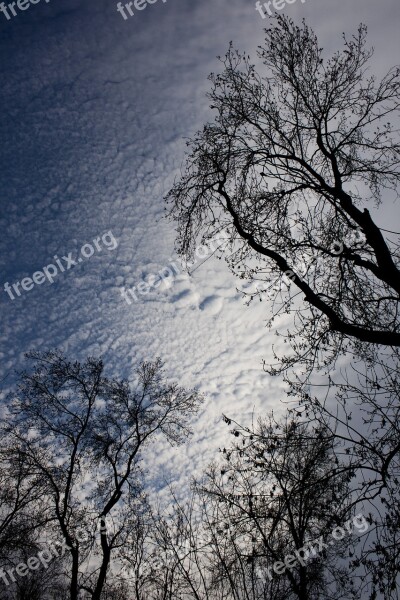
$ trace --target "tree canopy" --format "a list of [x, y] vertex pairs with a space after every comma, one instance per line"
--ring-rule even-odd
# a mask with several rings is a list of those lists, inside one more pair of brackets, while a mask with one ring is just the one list
[[[208, 238], [223, 229], [229, 233], [225, 249], [230, 268], [239, 276], [257, 284], [253, 295], [270, 293], [273, 301], [273, 317], [293, 310], [296, 329], [291, 333], [295, 360], [316, 355], [320, 349], [340, 347], [344, 338], [380, 345], [400, 347], [399, 312], [400, 275], [399, 233], [382, 231], [371, 211], [383, 201], [382, 196], [397, 194], [400, 150], [396, 120], [400, 105], [400, 68], [392, 68], [380, 81], [366, 74], [372, 51], [366, 48], [366, 27], [362, 25], [351, 39], [344, 39], [344, 48], [327, 59], [313, 31], [305, 23], [299, 28], [287, 17], [279, 15], [274, 26], [266, 30], [265, 44], [257, 52], [264, 68], [256, 69], [248, 56], [230, 48], [222, 62], [223, 73], [211, 75], [211, 107], [218, 114], [188, 143], [189, 151], [182, 175], [167, 196], [171, 216], [178, 222], [178, 251], [190, 255], [198, 237]], [[278, 274], [281, 286], [272, 288], [271, 282]], [[302, 274], [296, 267], [301, 261], [307, 266]]]

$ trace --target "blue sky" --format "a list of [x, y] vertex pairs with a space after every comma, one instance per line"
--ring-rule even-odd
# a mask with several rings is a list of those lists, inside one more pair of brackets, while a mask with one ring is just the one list
[[[163, 198], [178, 173], [185, 151], [185, 142], [210, 116], [206, 94], [208, 73], [220, 69], [216, 56], [225, 54], [230, 41], [253, 57], [269, 20], [260, 17], [252, 0], [160, 0], [125, 21], [116, 10], [117, 3], [110, 0], [44, 0], [8, 20], [0, 13], [1, 88], [0, 253], [1, 377], [22, 367], [23, 352], [60, 347], [71, 357], [104, 356], [109, 374], [129, 378], [137, 361], [162, 356], [168, 373], [183, 385], [200, 388], [208, 397], [202, 414], [196, 422], [194, 442], [179, 450], [166, 449], [152, 458], [153, 474], [169, 473], [172, 478], [186, 477], [212, 457], [227, 429], [220, 421], [222, 411], [243, 421], [255, 412], [280, 411], [285, 388], [281, 380], [269, 378], [262, 370], [261, 360], [271, 356], [271, 347], [278, 339], [264, 327], [269, 308], [264, 302], [247, 308], [236, 290], [237, 283], [223, 262], [211, 257], [190, 276], [181, 270], [169, 288], [161, 287], [129, 306], [121, 297], [121, 289], [138, 284], [142, 277], [168, 265], [174, 246], [174, 225], [163, 220]], [[340, 47], [342, 32], [353, 33], [361, 21], [369, 27], [369, 42], [376, 48], [372, 66], [379, 76], [399, 59], [399, 8], [398, 0], [298, 1], [282, 9], [298, 23], [304, 17], [315, 29], [328, 53]], [[11, 300], [3, 288], [5, 283], [19, 282], [65, 254], [79, 255], [80, 248], [110, 230], [119, 244], [114, 250], [105, 247], [69, 270]], [[400, 213], [389, 197], [376, 220], [390, 229]]]

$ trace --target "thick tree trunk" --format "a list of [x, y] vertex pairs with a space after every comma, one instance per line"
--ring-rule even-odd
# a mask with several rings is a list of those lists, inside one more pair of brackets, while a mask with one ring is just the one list
[[79, 559], [78, 552], [76, 549], [71, 551], [72, 559], [71, 580], [70, 589], [70, 600], [78, 600], [78, 579]]
[[106, 580], [106, 577], [110, 561], [110, 552], [109, 548], [105, 548], [107, 549], [103, 549], [103, 558], [102, 563], [96, 585], [92, 598], [92, 600], [100, 600], [102, 591]]

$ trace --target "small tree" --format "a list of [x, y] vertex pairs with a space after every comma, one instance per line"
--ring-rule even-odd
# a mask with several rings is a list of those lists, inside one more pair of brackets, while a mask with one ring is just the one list
[[14, 446], [9, 436], [5, 433], [0, 440], [0, 561], [6, 564], [10, 555], [26, 549], [30, 545], [35, 548], [33, 533], [44, 521], [39, 509], [36, 513], [34, 506], [40, 507], [42, 492], [37, 475], [31, 467], [25, 463], [24, 458], [18, 448]]
[[111, 561], [117, 559], [127, 542], [136, 513], [143, 510], [144, 496], [141, 483], [142, 475], [139, 465], [144, 448], [160, 433], [172, 444], [182, 444], [190, 432], [188, 421], [196, 412], [202, 399], [196, 391], [187, 391], [175, 384], [167, 382], [163, 373], [161, 360], [142, 363], [137, 370], [135, 386], [131, 387], [128, 382], [104, 377], [102, 360], [90, 358], [83, 363], [68, 361], [60, 352], [30, 353], [27, 357], [36, 361], [34, 372], [22, 374], [21, 383], [12, 400], [12, 417], [8, 426], [8, 431], [26, 464], [38, 474], [46, 502], [47, 527], [45, 535], [52, 539], [62, 540], [70, 559], [67, 576], [70, 584], [70, 600], [78, 600], [79, 590], [85, 590], [93, 600], [101, 600]]
[[[353, 470], [356, 476], [352, 483], [352, 496], [355, 505], [363, 506], [364, 510], [369, 516], [369, 541], [353, 561], [355, 567], [363, 566], [365, 571], [364, 585], [368, 584], [371, 594], [369, 598], [373, 600], [378, 592], [386, 600], [397, 600], [400, 581], [400, 555], [399, 551], [400, 533], [400, 415], [398, 370], [390, 364], [380, 365], [367, 361], [362, 372], [358, 372], [360, 365], [353, 366], [354, 371], [359, 375], [359, 380], [338, 386], [337, 398], [339, 402], [336, 406], [326, 405], [303, 391], [298, 409], [313, 425], [317, 424], [342, 443], [341, 459], [348, 469]], [[361, 379], [365, 379], [365, 385], [360, 385]]]
[[[271, 416], [260, 420], [255, 428], [240, 427], [236, 422], [232, 433], [238, 440], [231, 448], [221, 450], [225, 461], [211, 466], [202, 482], [196, 485], [196, 490], [206, 499], [207, 521], [214, 550], [213, 579], [216, 586], [229, 591], [233, 598], [238, 600], [245, 596], [252, 600], [276, 600], [290, 598], [301, 600], [324, 598], [357, 598], [357, 588], [352, 580], [346, 554], [353, 544], [352, 535], [341, 526], [352, 516], [350, 482], [354, 473], [339, 460], [335, 438], [324, 428], [312, 428], [297, 418], [278, 422]], [[234, 422], [226, 418], [229, 425]]]

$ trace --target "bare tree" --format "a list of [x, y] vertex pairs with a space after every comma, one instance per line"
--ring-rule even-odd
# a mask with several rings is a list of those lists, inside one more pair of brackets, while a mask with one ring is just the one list
[[[297, 417], [277, 422], [272, 415], [267, 419], [260, 419], [256, 427], [242, 427], [225, 417], [227, 423], [234, 426], [232, 432], [238, 442], [222, 450], [224, 461], [210, 467], [203, 482], [196, 485], [197, 490], [206, 497], [212, 509], [208, 508], [213, 542], [216, 549], [216, 580], [228, 586], [232, 598], [273, 599], [295, 598], [301, 600], [324, 598], [357, 598], [357, 590], [346, 556], [354, 541], [350, 533], [342, 526], [354, 516], [350, 482], [354, 474], [340, 459], [337, 440], [324, 427], [312, 428]], [[340, 535], [331, 535], [340, 530]]]
[[[396, 357], [388, 358], [385, 364], [369, 359], [364, 362], [360, 359], [352, 365], [352, 378], [333, 386], [337, 391], [335, 404], [322, 402], [310, 391], [301, 391], [299, 405], [296, 409], [313, 424], [317, 423], [342, 444], [341, 459], [348, 469], [354, 470], [355, 477], [352, 483], [353, 502], [363, 506], [369, 516], [370, 530], [369, 539], [362, 552], [354, 561], [355, 565], [364, 565], [365, 579], [371, 586], [371, 600], [378, 591], [385, 600], [397, 600], [400, 583], [400, 556], [399, 552], [400, 534], [400, 388]], [[372, 585], [369, 576], [372, 572]]]
[[[399, 232], [382, 230], [374, 214], [382, 201], [397, 195], [400, 171], [397, 121], [400, 104], [400, 68], [392, 68], [380, 81], [366, 74], [372, 53], [366, 46], [366, 27], [361, 25], [352, 39], [344, 38], [344, 48], [327, 59], [313, 31], [304, 23], [300, 28], [285, 16], [277, 16], [275, 25], [266, 30], [266, 39], [258, 54], [263, 70], [251, 64], [249, 57], [230, 48], [222, 62], [222, 73], [209, 75], [213, 86], [209, 95], [216, 117], [188, 143], [190, 151], [183, 174], [167, 196], [171, 215], [178, 223], [178, 252], [190, 256], [199, 238], [208, 239], [220, 231], [229, 268], [240, 278], [252, 282], [248, 298], [270, 299], [266, 307], [268, 324], [287, 312], [293, 314], [293, 327], [284, 334], [291, 347], [283, 356], [274, 354], [275, 364], [263, 364], [270, 374], [284, 373], [292, 395], [300, 399], [300, 408], [343, 444], [348, 456], [346, 466], [356, 471], [357, 501], [369, 501], [378, 542], [365, 551], [374, 567], [378, 587], [390, 589], [398, 572], [399, 558], [395, 549], [399, 524], [396, 512], [399, 474], [400, 331], [399, 326], [400, 275]], [[338, 402], [332, 403], [332, 391]]]
[[225, 417], [225, 421], [234, 428], [231, 432], [237, 442], [221, 450], [223, 459], [210, 465], [201, 480], [194, 483], [191, 497], [180, 502], [174, 493], [167, 515], [156, 515], [151, 537], [156, 545], [158, 558], [144, 594], [136, 599], [184, 598], [188, 600], [304, 600], [361, 598], [358, 575], [364, 574], [360, 558], [363, 554], [361, 543], [369, 527], [364, 516], [354, 516], [354, 495], [351, 483], [354, 476], [351, 466], [342, 460], [342, 451], [336, 438], [324, 427], [312, 427], [297, 415], [278, 422], [271, 416], [266, 419], [260, 419], [255, 427], [243, 427]]
[[35, 547], [32, 534], [44, 521], [40, 512], [42, 491], [39, 485], [37, 474], [26, 464], [22, 455], [3, 430], [0, 445], [0, 562], [6, 562], [10, 554], [17, 552], [28, 547], [30, 543]]
[[8, 431], [26, 464], [38, 474], [47, 505], [47, 522], [46, 537], [61, 542], [69, 557], [68, 579], [70, 600], [77, 600], [79, 591], [84, 589], [92, 600], [101, 600], [112, 558], [116, 560], [127, 541], [136, 512], [143, 510], [145, 498], [142, 488], [142, 475], [139, 464], [144, 450], [150, 441], [158, 435], [162, 435], [172, 444], [182, 444], [190, 433], [189, 420], [196, 412], [202, 399], [198, 392], [185, 390], [174, 383], [169, 383], [164, 376], [160, 359], [142, 363], [137, 370], [135, 385], [104, 377], [102, 360], [90, 358], [83, 363], [69, 361], [59, 352], [28, 354], [36, 363], [33, 371], [22, 374], [21, 383], [12, 399], [12, 417]]
[[[167, 196], [171, 213], [178, 223], [178, 251], [191, 255], [198, 237], [208, 238], [223, 229], [228, 232], [225, 247], [230, 253], [227, 259], [232, 271], [256, 284], [251, 296], [272, 293], [273, 317], [292, 310], [295, 314], [295, 330], [287, 336], [293, 343], [293, 355], [282, 360], [284, 366], [300, 360], [313, 369], [321, 351], [327, 355], [343, 350], [343, 341], [347, 339], [400, 348], [399, 311], [400, 276], [399, 263], [399, 234], [391, 232], [389, 238], [375, 222], [369, 210], [381, 202], [381, 193], [397, 189], [399, 178], [399, 146], [394, 119], [400, 107], [400, 69], [394, 68], [379, 82], [365, 74], [372, 51], [366, 49], [366, 28], [362, 25], [353, 38], [344, 42], [344, 49], [326, 61], [316, 36], [308, 26], [296, 27], [290, 19], [280, 15], [275, 26], [267, 30], [265, 45], [258, 51], [266, 70], [259, 74], [246, 56], [230, 48], [224, 60], [222, 74], [209, 76], [213, 86], [209, 96], [218, 115], [188, 143], [191, 151], [184, 172]], [[307, 265], [301, 274], [295, 265]], [[277, 276], [279, 286], [269, 290]]]

